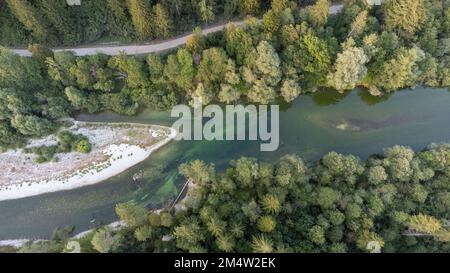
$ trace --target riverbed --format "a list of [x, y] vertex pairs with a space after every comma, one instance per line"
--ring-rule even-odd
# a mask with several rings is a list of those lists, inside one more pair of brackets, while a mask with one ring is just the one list
[[[256, 141], [186, 141], [172, 142], [154, 153], [147, 159], [121, 174], [98, 184], [73, 190], [53, 193], [22, 199], [0, 202], [0, 240], [24, 238], [48, 238], [54, 228], [74, 225], [77, 233], [102, 223], [109, 223], [117, 220], [114, 211], [115, 203], [134, 200], [150, 207], [163, 206], [176, 196], [183, 180], [177, 173], [178, 165], [189, 160], [202, 159], [214, 163], [219, 170], [223, 169], [229, 160], [243, 156], [251, 156], [272, 162], [282, 155], [289, 153], [296, 153], [309, 160], [314, 160], [333, 150], [341, 153], [357, 155], [364, 159], [371, 154], [381, 153], [383, 148], [398, 144], [410, 146], [416, 150], [422, 149], [432, 142], [450, 141], [450, 93], [447, 89], [415, 88], [396, 92], [388, 98], [375, 98], [368, 96], [366, 92], [358, 90], [341, 95], [336, 92], [322, 92], [309, 96], [302, 96], [290, 104], [280, 105], [280, 148], [274, 152], [260, 152], [260, 143]], [[174, 120], [168, 112], [145, 111], [136, 116], [129, 117], [108, 113], [92, 115], [79, 115], [76, 119], [84, 121], [115, 122], [129, 122], [170, 126]], [[132, 182], [138, 173], [140, 180]]]

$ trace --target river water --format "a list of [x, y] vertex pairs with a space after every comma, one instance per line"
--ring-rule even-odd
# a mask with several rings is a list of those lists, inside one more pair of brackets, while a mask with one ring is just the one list
[[[447, 89], [415, 88], [396, 92], [389, 97], [378, 99], [368, 96], [366, 92], [359, 90], [340, 95], [335, 92], [322, 92], [309, 96], [302, 96], [289, 105], [281, 105], [280, 122], [280, 148], [274, 152], [260, 152], [259, 141], [188, 141], [172, 142], [153, 154], [146, 160], [118, 176], [98, 184], [77, 189], [21, 199], [0, 202], [0, 239], [37, 238], [48, 238], [55, 227], [76, 226], [76, 232], [80, 232], [99, 224], [115, 221], [114, 205], [118, 203], [133, 200], [151, 207], [155, 207], [168, 204], [178, 192], [183, 180], [177, 173], [178, 165], [189, 160], [200, 159], [214, 163], [219, 170], [223, 169], [229, 160], [243, 156], [251, 156], [267, 161], [274, 161], [282, 155], [290, 153], [296, 153], [309, 160], [315, 160], [331, 150], [347, 154], [355, 154], [363, 159], [372, 154], [382, 152], [383, 148], [398, 144], [410, 146], [417, 150], [423, 149], [430, 143], [435, 142], [450, 141], [450, 93]], [[77, 119], [85, 121], [149, 123], [170, 126], [173, 121], [169, 112], [145, 111], [136, 116], [129, 117], [108, 113], [92, 115], [79, 115]], [[135, 173], [143, 174], [143, 178], [138, 182], [131, 182]]]

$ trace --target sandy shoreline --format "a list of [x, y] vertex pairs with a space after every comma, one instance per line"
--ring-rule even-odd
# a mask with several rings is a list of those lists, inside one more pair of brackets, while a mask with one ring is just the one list
[[136, 145], [125, 144], [111, 145], [105, 153], [109, 156], [108, 160], [101, 163], [101, 170], [91, 170], [85, 171], [81, 170], [69, 177], [63, 180], [59, 179], [55, 179], [47, 181], [42, 181], [25, 185], [14, 184], [0, 190], [0, 201], [23, 198], [47, 193], [73, 189], [98, 183], [121, 173], [149, 157], [153, 152], [171, 141], [177, 134], [176, 130], [166, 127], [170, 130], [170, 134], [164, 139], [146, 148], [143, 148]]

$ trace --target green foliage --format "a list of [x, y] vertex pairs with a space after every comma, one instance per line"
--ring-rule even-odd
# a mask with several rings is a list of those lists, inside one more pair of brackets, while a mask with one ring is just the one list
[[417, 214], [419, 215], [415, 215], [411, 216], [408, 222], [408, 225], [411, 230], [424, 233], [433, 234], [437, 232], [442, 229], [442, 224], [435, 218], [431, 216], [423, 214]]
[[[329, 154], [320, 160], [307, 164], [297, 156], [289, 155], [272, 164], [257, 161], [251, 158], [242, 158], [231, 162], [225, 171], [213, 175], [212, 166], [200, 161], [185, 165], [179, 170], [189, 177], [195, 179], [188, 189], [185, 209], [165, 210], [156, 213], [134, 203], [118, 204], [115, 210], [126, 227], [116, 231], [101, 228], [93, 235], [92, 244], [97, 251], [104, 252], [234, 252], [256, 252], [260, 253], [283, 252], [370, 252], [379, 249], [383, 252], [439, 252], [447, 250], [450, 237], [450, 232], [444, 220], [449, 219], [449, 206], [450, 144], [433, 144], [421, 152], [413, 153], [409, 148], [397, 146], [385, 150], [384, 155], [373, 155], [362, 165], [362, 171], [355, 172], [355, 158]], [[67, 232], [59, 232], [52, 242], [25, 245], [21, 251], [33, 252], [48, 251], [59, 252], [68, 237]], [[402, 158], [412, 163], [412, 174], [404, 177], [391, 170], [388, 163], [394, 164]], [[420, 169], [426, 167], [434, 171], [425, 182], [415, 178]], [[356, 183], [348, 183], [349, 179], [341, 177], [345, 173], [354, 173]], [[333, 182], [323, 187], [322, 173], [326, 173]], [[279, 175], [292, 175], [288, 183], [279, 183]], [[416, 198], [415, 189], [433, 198]], [[330, 164], [329, 160], [337, 160], [336, 165]], [[324, 168], [325, 163], [331, 169]]]
[[383, 6], [383, 9], [385, 14], [385, 18], [386, 28], [391, 31], [397, 31], [401, 35], [408, 38], [413, 36], [422, 26], [425, 20], [426, 15], [425, 0], [386, 0]]
[[47, 21], [48, 18], [44, 17], [42, 13], [41, 15], [36, 8], [30, 3], [26, 0], [9, 0], [5, 2], [12, 13], [24, 26], [27, 30], [31, 31], [34, 37], [38, 40], [44, 42], [51, 41], [53, 38], [52, 28], [49, 21]]
[[271, 232], [275, 229], [276, 225], [276, 223], [275, 219], [271, 216], [263, 216], [258, 219], [257, 224], [258, 229], [262, 232], [266, 232], [267, 233]]
[[309, 231], [309, 234], [308, 234], [311, 241], [312, 242], [315, 244], [319, 245], [323, 245], [325, 243], [325, 239], [323, 227], [315, 225], [317, 226], [313, 226]]
[[367, 69], [365, 65], [370, 59], [365, 55], [363, 48], [351, 47], [345, 49], [342, 53], [338, 54], [337, 60], [335, 66], [335, 72], [329, 75], [328, 80], [330, 81], [330, 85], [336, 89], [341, 92], [347, 90], [352, 90], [360, 83], [367, 73]]
[[313, 5], [309, 6], [302, 10], [301, 11], [301, 17], [302, 17], [310, 23], [313, 27], [323, 26], [327, 21], [329, 14], [330, 1], [328, 0], [319, 0]]
[[148, 38], [151, 34], [152, 28], [151, 22], [153, 21], [150, 3], [145, 0], [127, 0], [127, 6], [132, 19], [132, 21], [136, 31], [142, 39]]
[[[299, 95], [325, 87], [335, 88], [340, 92], [360, 86], [367, 88], [371, 95], [378, 96], [398, 89], [417, 85], [446, 86], [450, 83], [448, 24], [448, 7], [432, 1], [417, 0], [408, 6], [404, 0], [389, 0], [378, 10], [369, 10], [367, 6], [353, 1], [347, 3], [339, 19], [327, 16], [328, 1], [320, 1], [300, 11], [293, 1], [273, 1], [271, 10], [263, 16], [263, 23], [251, 17], [243, 27], [229, 24], [223, 33], [203, 36], [198, 28], [185, 47], [167, 56], [150, 54], [145, 58], [124, 55], [110, 56], [99, 54], [80, 58], [69, 52], [51, 52], [42, 45], [32, 44], [33, 58], [20, 57], [5, 49], [0, 48], [0, 119], [8, 124], [11, 130], [3, 128], [2, 133], [8, 136], [16, 135], [24, 139], [50, 133], [54, 128], [54, 121], [76, 111], [96, 112], [107, 110], [131, 116], [146, 107], [164, 111], [184, 100], [189, 101], [201, 95], [205, 104], [216, 101], [234, 103], [241, 99], [262, 104], [270, 103], [280, 96], [289, 103]], [[153, 3], [143, 0], [109, 1], [104, 6], [100, 1], [86, 0], [79, 6], [70, 8], [63, 2], [53, 5], [47, 0], [37, 0], [35, 4], [23, 0], [0, 2], [5, 9], [0, 9], [0, 19], [12, 25], [0, 24], [7, 38], [18, 23], [25, 27], [16, 34], [27, 33], [26, 26], [33, 25], [32, 33], [56, 43], [71, 41], [95, 39], [104, 35], [114, 34], [146, 37], [165, 37], [178, 29], [184, 22], [200, 20], [210, 17], [210, 10], [217, 16], [226, 5], [221, 1], [173, 1]], [[228, 3], [226, 9], [256, 14], [270, 6], [262, 1], [251, 0]], [[339, 178], [353, 184], [354, 174], [350, 170]], [[328, 184], [331, 171], [321, 174], [321, 183]], [[417, 179], [423, 179], [430, 173], [424, 169]], [[4, 139], [3, 147], [12, 141]], [[131, 29], [134, 22], [135, 31]], [[56, 36], [62, 40], [51, 38]]]
[[212, 165], [206, 165], [203, 161], [197, 160], [194, 161], [188, 164], [184, 164], [180, 165], [179, 169], [181, 174], [187, 178], [189, 178], [193, 179], [194, 183], [197, 183], [201, 185], [205, 185], [214, 179], [215, 173], [214, 166]]
[[120, 219], [125, 222], [127, 226], [132, 227], [138, 227], [144, 225], [147, 221], [147, 212], [146, 208], [131, 202], [127, 203], [125, 203], [117, 204], [115, 210]]
[[[448, 211], [445, 206], [448, 201], [448, 174], [444, 170], [450, 166], [450, 149], [448, 144], [435, 145], [416, 154], [404, 147], [397, 146], [386, 150], [383, 156], [378, 155], [370, 158], [362, 165], [356, 157], [330, 153], [317, 162], [307, 165], [300, 159], [292, 155], [284, 157], [274, 164], [260, 163], [250, 158], [242, 158], [232, 162], [226, 171], [210, 176], [206, 162], [195, 163], [204, 175], [187, 175], [194, 180], [195, 186], [189, 189], [186, 203], [195, 202], [196, 206], [188, 206], [187, 211], [173, 212], [174, 222], [169, 226], [155, 225], [151, 236], [156, 233], [172, 234], [176, 243], [171, 251], [206, 252], [270, 252], [291, 250], [295, 252], [368, 252], [380, 247], [382, 251], [397, 252], [413, 252], [419, 250], [430, 252], [446, 249], [445, 243], [449, 240], [449, 231], [439, 219], [449, 219]], [[412, 165], [413, 173], [406, 177], [392, 171], [388, 163], [395, 164], [402, 158], [410, 162], [421, 161]], [[425, 183], [416, 179], [417, 165], [432, 167], [433, 173]], [[292, 175], [288, 183], [278, 184], [279, 176]], [[324, 173], [331, 178], [328, 186], [322, 186]], [[179, 169], [184, 173], [191, 173], [190, 164]], [[146, 229], [138, 228], [129, 232], [141, 232]], [[420, 198], [423, 194], [437, 198]], [[209, 177], [200, 183], [195, 180]], [[145, 245], [152, 248], [151, 244], [146, 240]], [[152, 213], [154, 218], [163, 219]], [[392, 187], [400, 189], [393, 192]]]
[[94, 235], [91, 242], [95, 250], [96, 250], [101, 253], [107, 253], [113, 251], [117, 246], [118, 241], [118, 237], [113, 235], [111, 230], [106, 228], [102, 228], [102, 229], [97, 230]]
[[47, 162], [55, 159], [54, 156], [58, 153], [69, 153], [73, 151], [81, 153], [89, 153], [91, 149], [91, 145], [88, 139], [84, 136], [80, 134], [74, 134], [68, 131], [64, 130], [57, 133], [58, 143], [59, 144], [50, 146], [39, 146], [25, 149], [26, 151], [31, 152], [36, 155], [36, 163], [42, 163]]

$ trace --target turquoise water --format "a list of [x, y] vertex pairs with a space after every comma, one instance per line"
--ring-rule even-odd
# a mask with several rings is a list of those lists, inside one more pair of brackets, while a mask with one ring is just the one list
[[[289, 153], [298, 153], [308, 160], [313, 160], [332, 150], [347, 154], [351, 153], [364, 158], [371, 154], [382, 152], [383, 148], [398, 144], [410, 146], [417, 150], [422, 149], [432, 142], [450, 141], [450, 92], [446, 89], [418, 88], [414, 90], [405, 90], [394, 93], [388, 98], [374, 99], [359, 89], [343, 95], [332, 92], [323, 92], [310, 96], [302, 96], [289, 105], [281, 105], [280, 122], [280, 148], [274, 152], [260, 152], [258, 141], [187, 141], [173, 142], [154, 153], [151, 157], [118, 176], [98, 184], [77, 189], [16, 200], [0, 202], [0, 239], [31, 238], [48, 237], [56, 226], [74, 225], [78, 232], [102, 223], [107, 223], [116, 220], [114, 206], [119, 202], [134, 200], [151, 207], [155, 207], [168, 204], [176, 195], [183, 180], [177, 173], [178, 164], [194, 159], [201, 159], [215, 163], [217, 169], [222, 169], [230, 159], [245, 156], [257, 157], [262, 160], [273, 161], [282, 155]], [[77, 116], [78, 120], [93, 121], [130, 122], [169, 125], [173, 122], [168, 112], [145, 111], [137, 116], [131, 117], [120, 116], [110, 113]], [[131, 182], [133, 174], [144, 170], [144, 178], [138, 183]]]

